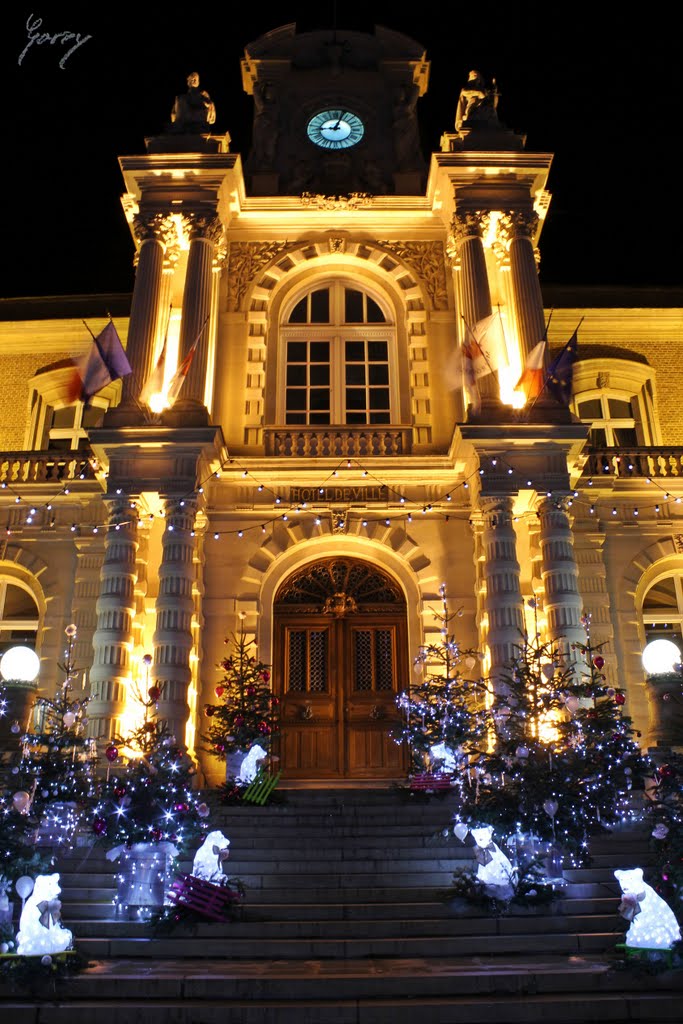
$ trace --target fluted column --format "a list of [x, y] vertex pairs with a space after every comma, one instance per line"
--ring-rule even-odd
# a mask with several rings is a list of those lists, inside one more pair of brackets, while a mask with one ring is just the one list
[[545, 498], [540, 501], [538, 511], [540, 522], [540, 543], [542, 559], [542, 577], [545, 593], [544, 606], [547, 617], [549, 635], [573, 662], [577, 659], [571, 652], [571, 644], [575, 642], [585, 642], [585, 632], [581, 624], [582, 602], [578, 586], [578, 570], [575, 554], [570, 519], [563, 500]]
[[215, 215], [189, 214], [184, 217], [190, 240], [190, 245], [183, 297], [183, 307], [180, 337], [180, 360], [184, 359], [190, 351], [201, 332], [195, 353], [180, 396], [183, 401], [191, 400], [204, 405], [207, 367], [210, 339], [210, 319], [212, 307], [213, 271], [216, 245], [223, 233], [219, 218]]
[[516, 210], [504, 215], [499, 222], [499, 237], [504, 238], [509, 251], [512, 294], [523, 363], [530, 351], [544, 337], [545, 331], [544, 309], [534, 248], [533, 239], [538, 223], [538, 216], [533, 210]]
[[162, 302], [162, 277], [167, 246], [175, 235], [174, 226], [168, 217], [162, 213], [136, 214], [133, 224], [136, 237], [140, 242], [127, 342], [127, 356], [133, 372], [123, 378], [123, 401], [135, 401], [154, 364], [157, 340], [163, 315]]
[[[456, 282], [459, 310], [466, 324], [471, 327], [480, 320], [490, 315], [492, 311], [490, 291], [483, 241], [483, 233], [487, 226], [489, 214], [481, 211], [465, 210], [455, 212], [451, 226], [450, 250], [456, 261]], [[495, 373], [490, 373], [479, 379], [478, 384], [481, 397], [498, 397], [497, 377]], [[464, 336], [464, 324], [460, 333]]]
[[483, 574], [486, 585], [485, 609], [488, 621], [488, 643], [491, 659], [491, 675], [494, 681], [500, 678], [502, 669], [515, 656], [515, 650], [523, 641], [523, 606], [520, 582], [520, 568], [516, 553], [516, 538], [512, 520], [512, 498], [507, 496], [480, 498], [480, 504], [484, 520], [484, 526], [482, 539], [485, 557]]
[[100, 589], [100, 577], [103, 561], [103, 545], [101, 535], [75, 539], [76, 559], [72, 605], [72, 618], [78, 629], [73, 652], [75, 664], [78, 670], [77, 687], [89, 691], [89, 677], [93, 654], [93, 639], [97, 624], [96, 604]]
[[120, 497], [107, 501], [109, 513], [104, 558], [100, 575], [99, 595], [96, 602], [97, 626], [93, 637], [94, 659], [90, 674], [91, 698], [88, 708], [89, 734], [101, 740], [108, 740], [119, 731], [119, 723], [126, 701], [126, 689], [130, 676], [130, 657], [133, 643], [132, 624], [135, 608], [135, 598], [138, 514], [128, 498]]
[[163, 690], [158, 705], [159, 717], [167, 723], [167, 727], [180, 743], [184, 743], [186, 726], [189, 714], [188, 691], [192, 678], [190, 659], [193, 642], [191, 627], [193, 611], [194, 557], [195, 540], [192, 535], [198, 504], [195, 499], [169, 499], [165, 501], [166, 525], [162, 540], [162, 558], [159, 570], [159, 590], [156, 602], [156, 627], [153, 640], [154, 648], [153, 680]]

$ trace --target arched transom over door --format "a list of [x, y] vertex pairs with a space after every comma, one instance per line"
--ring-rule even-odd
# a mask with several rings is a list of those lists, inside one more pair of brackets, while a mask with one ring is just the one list
[[405, 770], [405, 752], [389, 735], [397, 718], [396, 697], [407, 685], [406, 602], [396, 582], [375, 566], [351, 558], [330, 558], [313, 563], [294, 573], [281, 586], [275, 598], [275, 684], [281, 699], [281, 759], [284, 777], [314, 779], [397, 779]]

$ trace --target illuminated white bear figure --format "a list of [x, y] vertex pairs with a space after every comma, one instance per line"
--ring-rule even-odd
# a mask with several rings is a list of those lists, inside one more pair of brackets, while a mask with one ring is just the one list
[[487, 826], [470, 829], [476, 844], [475, 855], [478, 864], [477, 871], [477, 879], [484, 884], [488, 897], [504, 900], [510, 900], [514, 894], [514, 879], [515, 871], [510, 861], [493, 841], [493, 829]]
[[223, 871], [223, 863], [229, 856], [230, 840], [225, 837], [221, 831], [217, 830], [209, 833], [197, 852], [193, 862], [192, 875], [203, 880], [217, 884], [221, 884], [227, 877]]
[[241, 763], [239, 774], [236, 781], [244, 784], [248, 784], [252, 782], [256, 775], [261, 761], [267, 757], [267, 753], [260, 745], [256, 744], [250, 748], [248, 753]]
[[666, 902], [658, 895], [652, 887], [643, 881], [643, 871], [639, 868], [624, 870], [615, 870], [614, 874], [621, 886], [623, 897], [618, 912], [631, 924], [624, 940], [628, 947], [656, 949], [669, 949], [673, 944], [681, 939], [681, 932], [673, 912]]
[[61, 891], [59, 873], [49, 875], [40, 875], [36, 878], [33, 891], [24, 904], [21, 914], [19, 930], [17, 937], [17, 953], [21, 955], [40, 955], [62, 953], [72, 946], [72, 933], [60, 924], [61, 903], [58, 898]]
[[433, 760], [438, 762], [442, 762], [442, 770], [451, 773], [456, 771], [458, 762], [456, 757], [452, 750], [443, 742], [430, 747], [430, 754]]

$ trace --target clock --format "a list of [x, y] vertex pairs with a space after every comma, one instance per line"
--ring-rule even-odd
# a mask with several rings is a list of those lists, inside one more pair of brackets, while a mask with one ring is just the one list
[[318, 113], [311, 118], [307, 127], [307, 133], [310, 140], [319, 147], [327, 149], [342, 149], [352, 147], [360, 141], [364, 134], [364, 126], [362, 120], [356, 115], [342, 109], [335, 110], [325, 110]]

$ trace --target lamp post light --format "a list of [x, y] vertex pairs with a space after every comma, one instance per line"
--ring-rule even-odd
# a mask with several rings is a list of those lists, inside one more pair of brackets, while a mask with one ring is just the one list
[[680, 648], [671, 640], [661, 638], [649, 642], [643, 650], [642, 660], [645, 671], [650, 717], [650, 727], [648, 737], [648, 748], [664, 748], [668, 749], [683, 743], [683, 676], [681, 672], [682, 657]]
[[25, 646], [15, 646], [7, 650], [0, 659], [0, 675], [4, 684], [6, 711], [0, 718], [0, 750], [10, 750], [14, 748], [20, 735], [28, 729], [37, 686], [36, 681], [40, 667], [40, 660], [34, 650]]

